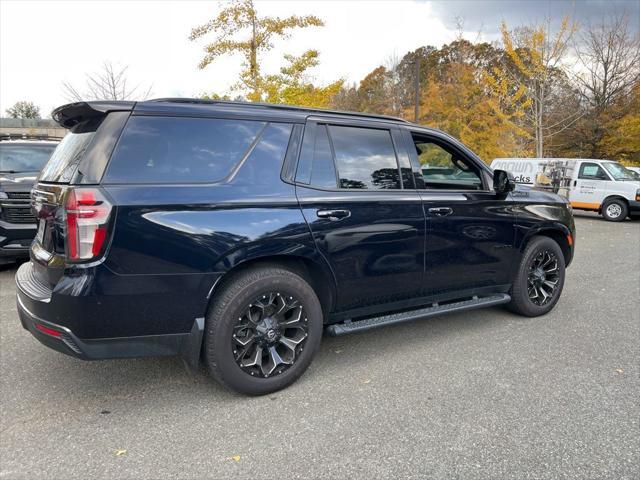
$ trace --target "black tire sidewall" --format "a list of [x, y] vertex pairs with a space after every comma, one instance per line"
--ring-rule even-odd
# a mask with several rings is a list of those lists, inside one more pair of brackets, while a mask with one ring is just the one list
[[[226, 304], [212, 308], [210, 313], [218, 318], [208, 318], [205, 336], [205, 354], [207, 363], [214, 376], [230, 389], [249, 395], [260, 395], [270, 393], [284, 388], [297, 380], [308, 367], [319, 347], [322, 335], [323, 321], [322, 309], [315, 293], [305, 280], [292, 272], [270, 270], [260, 277], [259, 271], [256, 279], [240, 286], [242, 279], [234, 284], [229, 285], [231, 298]], [[238, 366], [234, 358], [231, 340], [235, 323], [248, 305], [261, 295], [274, 291], [293, 296], [302, 303], [308, 323], [308, 336], [302, 352], [293, 365], [284, 372], [269, 378], [252, 377]]]
[[[564, 256], [560, 247], [555, 241], [547, 237], [538, 236], [533, 238], [526, 247], [512, 290], [512, 301], [509, 306], [511, 310], [519, 314], [531, 317], [543, 315], [552, 310], [560, 299], [563, 289], [565, 278], [565, 265]], [[559, 283], [553, 299], [548, 303], [541, 306], [537, 305], [531, 301], [528, 294], [527, 283], [529, 265], [533, 258], [542, 249], [550, 250], [555, 254], [558, 259], [558, 265], [560, 269], [559, 278]]]
[[[613, 199], [608, 201], [603, 205], [602, 210], [602, 215], [607, 221], [618, 222], [625, 220], [628, 215], [628, 208], [625, 202], [621, 200], [617, 199]], [[613, 204], [616, 204], [620, 206], [622, 211], [621, 215], [617, 217], [613, 218], [608, 216], [606, 212], [608, 207]]]

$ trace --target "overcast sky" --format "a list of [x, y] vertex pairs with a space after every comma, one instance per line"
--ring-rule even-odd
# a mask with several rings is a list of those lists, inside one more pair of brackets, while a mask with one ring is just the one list
[[[197, 69], [204, 42], [190, 42], [187, 38], [191, 28], [215, 16], [221, 7], [218, 1], [50, 1], [0, 0], [0, 115], [17, 100], [31, 100], [39, 106], [44, 117], [55, 107], [67, 102], [62, 89], [63, 80], [82, 87], [87, 73], [98, 71], [105, 60], [128, 67], [131, 84], [152, 84], [152, 97], [195, 96], [205, 92], [225, 93], [237, 79], [241, 58], [233, 57], [217, 61], [202, 71]], [[466, 38], [476, 39], [479, 31], [483, 40], [497, 40], [499, 23], [503, 18], [512, 26], [542, 19], [546, 16], [557, 19], [568, 13], [574, 15], [582, 23], [597, 22], [613, 11], [628, 10], [637, 29], [640, 21], [640, 3], [636, 0], [603, 0], [441, 1], [285, 1], [257, 0], [259, 14], [277, 16], [315, 14], [325, 21], [326, 27], [298, 30], [290, 40], [278, 44], [265, 60], [265, 71], [277, 71], [283, 53], [299, 54], [309, 48], [319, 49], [321, 65], [312, 72], [318, 81], [326, 82], [342, 77], [354, 83], [393, 55], [400, 56], [422, 45], [440, 46], [456, 37], [456, 16], [463, 19]]]

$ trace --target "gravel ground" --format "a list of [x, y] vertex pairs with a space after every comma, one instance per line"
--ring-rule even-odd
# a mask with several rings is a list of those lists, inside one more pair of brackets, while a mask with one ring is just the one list
[[543, 318], [523, 319], [498, 308], [436, 318], [340, 338], [325, 338], [317, 358], [302, 379], [287, 390], [261, 398], [246, 398], [225, 391], [204, 375], [187, 375], [179, 358], [84, 362], [47, 349], [20, 327], [14, 301], [13, 267], [0, 271], [0, 397], [0, 478], [221, 478], [541, 478], [640, 479], [640, 222], [608, 223], [593, 215], [577, 213], [577, 254], [567, 276], [564, 294], [555, 310]]

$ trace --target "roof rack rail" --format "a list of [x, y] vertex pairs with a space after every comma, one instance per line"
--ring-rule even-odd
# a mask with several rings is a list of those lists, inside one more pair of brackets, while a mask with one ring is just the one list
[[404, 118], [385, 115], [348, 111], [333, 110], [290, 105], [278, 104], [273, 104], [261, 102], [250, 102], [222, 100], [212, 100], [193, 98], [169, 97], [146, 100], [149, 102], [161, 102], [176, 103], [222, 105], [238, 105], [252, 107], [258, 107], [281, 110], [287, 110], [314, 113], [321, 113], [354, 116], [364, 117], [376, 119], [389, 120], [407, 123], [412, 123]]

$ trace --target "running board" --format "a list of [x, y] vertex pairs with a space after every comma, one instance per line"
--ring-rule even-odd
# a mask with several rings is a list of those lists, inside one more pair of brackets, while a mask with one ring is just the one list
[[441, 305], [436, 302], [429, 307], [398, 313], [391, 314], [354, 321], [349, 320], [328, 326], [326, 330], [329, 335], [334, 336], [346, 335], [351, 333], [369, 330], [383, 326], [392, 325], [443, 314], [464, 311], [477, 308], [486, 307], [507, 303], [512, 299], [508, 294], [498, 294], [494, 295], [481, 297], [475, 296], [469, 299], [445, 304]]

